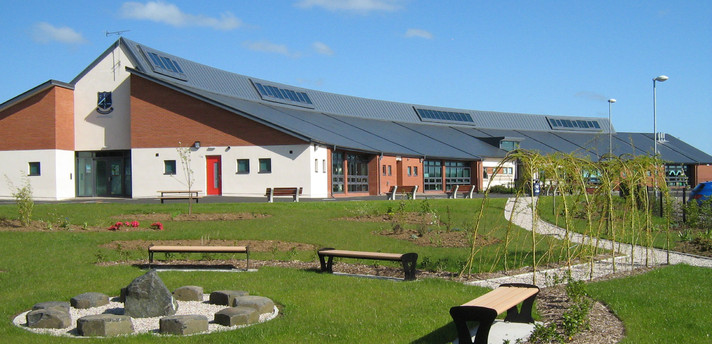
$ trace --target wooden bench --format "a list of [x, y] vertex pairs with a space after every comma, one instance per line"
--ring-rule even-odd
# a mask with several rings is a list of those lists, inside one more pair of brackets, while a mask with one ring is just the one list
[[395, 200], [396, 194], [401, 194], [412, 199], [416, 199], [416, 193], [418, 188], [418, 184], [414, 186], [391, 186], [389, 190], [386, 194], [389, 200]]
[[274, 188], [266, 188], [265, 196], [267, 196], [267, 201], [272, 204], [274, 197], [285, 196], [293, 197], [293, 202], [299, 202], [299, 197], [302, 193], [303, 189], [302, 187], [296, 188], [298, 187], [278, 187]]
[[173, 246], [168, 246], [150, 245], [148, 249], [149, 259], [149, 269], [153, 259], [154, 252], [173, 253], [242, 253], [246, 253], [247, 258], [246, 265], [246, 269], [249, 269], [249, 246], [179, 246], [181, 245]]
[[458, 193], [462, 194], [464, 198], [468, 198], [472, 199], [475, 190], [475, 186], [473, 185], [452, 185], [451, 190], [447, 192], [448, 198], [451, 198], [456, 199]]
[[199, 190], [193, 190], [189, 191], [185, 190], [173, 190], [169, 191], [157, 191], [161, 194], [159, 198], [162, 204], [163, 204], [165, 200], [193, 199], [198, 203], [200, 198], [199, 193], [203, 191]]
[[[505, 321], [523, 323], [533, 323], [534, 321], [531, 314], [534, 300], [539, 291], [537, 286], [529, 284], [510, 283], [512, 284], [504, 284], [488, 293], [459, 306], [451, 307], [450, 313], [454, 321], [458, 333], [459, 343], [487, 344], [489, 332], [496, 317], [506, 311]], [[479, 322], [478, 328], [473, 342], [467, 322]], [[521, 303], [521, 309], [516, 308]]]
[[[357, 251], [337, 250], [333, 248], [321, 248], [318, 252], [321, 267], [321, 271], [326, 272], [333, 273], [332, 266], [334, 256], [335, 257], [367, 259], [394, 261], [401, 261], [405, 274], [404, 280], [416, 280], [415, 271], [418, 254], [416, 253], [397, 254], [393, 253], [369, 252]], [[324, 259], [328, 256], [328, 261]]]

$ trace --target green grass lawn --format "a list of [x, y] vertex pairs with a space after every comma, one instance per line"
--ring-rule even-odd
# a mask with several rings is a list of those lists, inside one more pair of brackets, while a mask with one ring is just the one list
[[661, 268], [642, 275], [589, 284], [588, 291], [593, 297], [606, 303], [624, 323], [626, 330], [626, 337], [622, 343], [712, 343], [712, 325], [710, 313], [712, 306], [712, 269], [680, 265]]
[[[220, 204], [197, 204], [193, 212], [213, 213], [246, 212], [272, 215], [263, 219], [228, 221], [165, 221], [165, 231], [65, 230], [62, 223], [107, 228], [118, 220], [113, 216], [120, 215], [122, 221], [132, 221], [131, 215], [153, 213], [181, 214], [187, 211], [186, 204], [37, 204], [33, 218], [43, 220], [53, 230], [31, 231], [1, 231], [0, 236], [0, 313], [5, 320], [0, 325], [0, 339], [11, 343], [73, 342], [77, 339], [37, 335], [13, 326], [10, 319], [38, 302], [69, 299], [77, 294], [92, 291], [113, 295], [145, 271], [127, 264], [97, 265], [97, 261], [146, 260], [147, 254], [143, 249], [127, 252], [99, 246], [118, 240], [144, 240], [148, 241], [212, 239], [231, 240], [278, 240], [346, 249], [391, 252], [419, 252], [419, 269], [437, 267], [457, 272], [471, 249], [416, 245], [409, 241], [373, 233], [391, 229], [391, 223], [347, 221], [343, 219], [361, 214], [382, 214], [399, 207], [401, 202], [370, 201], [366, 202], [332, 202]], [[157, 337], [149, 335], [112, 339], [112, 342], [156, 342], [161, 343], [206, 342], [214, 343], [259, 342], [292, 343], [296, 342], [423, 343], [441, 343], [457, 337], [448, 310], [484, 293], [484, 289], [436, 279], [420, 279], [411, 283], [323, 274], [312, 271], [262, 266], [257, 272], [159, 272], [160, 276], [171, 290], [184, 285], [201, 285], [206, 292], [224, 289], [241, 289], [273, 299], [280, 306], [281, 316], [269, 322], [234, 331], [189, 337]], [[509, 228], [503, 216], [504, 199], [492, 199], [479, 234], [493, 238], [492, 244], [480, 250], [476, 260], [476, 271], [502, 270], [503, 233]], [[427, 206], [455, 228], [468, 229], [474, 219], [480, 200], [431, 200], [406, 202], [407, 211], [417, 213]], [[682, 307], [697, 308], [703, 297], [696, 293], [709, 291], [694, 288], [701, 282], [694, 280], [676, 285], [675, 273], [662, 274], [663, 282], [650, 282], [662, 286], [660, 293], [686, 293], [699, 296], [682, 298]], [[518, 228], [510, 228], [515, 242], [510, 245], [510, 268], [531, 264], [530, 243], [527, 232]], [[635, 298], [638, 287], [636, 281], [629, 286], [617, 288], [614, 296], [603, 294], [596, 297], [613, 305], [616, 297], [631, 299], [637, 309], [646, 310], [647, 304]], [[253, 259], [283, 259], [316, 260], [315, 251], [293, 252], [255, 252]], [[556, 259], [560, 244], [551, 240], [543, 240], [540, 254]], [[0, 206], [0, 218], [16, 218], [16, 208], [12, 205]], [[642, 320], [641, 328], [628, 326], [629, 337], [651, 331]], [[680, 325], [689, 312], [680, 312], [673, 315]], [[591, 288], [598, 293], [598, 284]], [[709, 321], [704, 329], [709, 333]]]

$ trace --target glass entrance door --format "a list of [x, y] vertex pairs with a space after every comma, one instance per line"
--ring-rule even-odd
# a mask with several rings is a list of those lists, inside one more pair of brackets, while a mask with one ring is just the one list
[[123, 163], [122, 159], [112, 158], [98, 158], [95, 160], [96, 164], [96, 196], [103, 197], [112, 197], [121, 196], [124, 194], [123, 189]]

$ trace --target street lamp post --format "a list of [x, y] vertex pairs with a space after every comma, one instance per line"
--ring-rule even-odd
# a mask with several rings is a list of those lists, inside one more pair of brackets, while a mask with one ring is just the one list
[[664, 75], [660, 75], [653, 79], [654, 112], [654, 155], [657, 156], [657, 145], [658, 137], [657, 133], [656, 114], [656, 82], [663, 82], [669, 79], [668, 76]]
[[609, 107], [608, 116], [609, 114], [609, 160], [612, 156], [612, 130], [611, 111], [611, 104], [615, 103], [617, 99], [610, 98], [612, 99], [608, 99]]

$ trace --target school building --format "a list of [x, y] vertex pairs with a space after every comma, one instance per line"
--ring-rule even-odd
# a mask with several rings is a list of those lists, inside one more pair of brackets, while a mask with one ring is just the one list
[[[263, 196], [267, 187], [303, 187], [303, 197], [322, 198], [385, 194], [392, 185], [418, 185], [420, 194], [441, 194], [454, 185], [473, 185], [480, 191], [494, 177], [493, 185], [512, 185], [517, 177], [517, 167], [514, 163], [499, 164], [509, 150], [520, 148], [546, 153], [575, 152], [595, 160], [609, 151], [609, 132], [613, 137], [613, 154], [645, 155], [653, 153], [653, 133], [615, 132], [607, 118], [527, 114], [469, 110], [368, 99], [301, 88], [225, 71], [173, 55], [121, 37], [69, 83], [51, 80], [0, 104], [0, 198], [11, 198], [12, 190], [29, 180], [37, 200], [59, 200], [86, 197], [156, 198], [160, 190], [188, 190], [187, 169], [193, 177], [192, 189], [202, 191], [202, 195]], [[690, 185], [712, 179], [711, 156], [668, 134], [656, 144], [670, 177], [680, 177]], [[179, 147], [189, 147], [188, 159], [180, 158]]]

